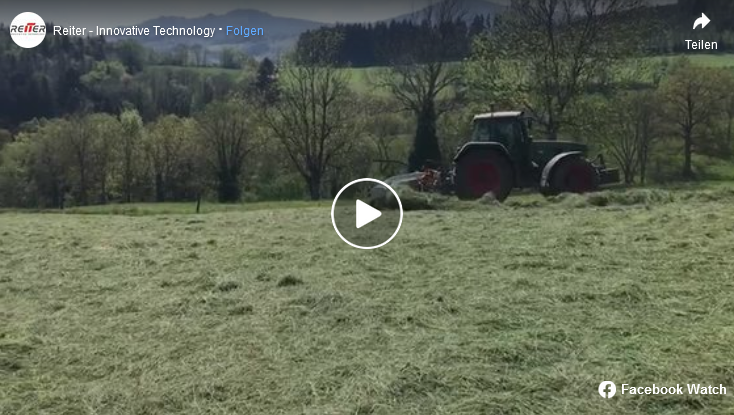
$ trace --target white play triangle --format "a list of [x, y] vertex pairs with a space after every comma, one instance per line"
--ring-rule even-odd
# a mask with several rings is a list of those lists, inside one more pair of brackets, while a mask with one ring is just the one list
[[356, 228], [358, 229], [380, 217], [382, 213], [378, 210], [360, 200], [356, 200]]

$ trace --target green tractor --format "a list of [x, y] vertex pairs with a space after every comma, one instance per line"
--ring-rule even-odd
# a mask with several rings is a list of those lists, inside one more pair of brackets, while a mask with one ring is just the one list
[[[495, 112], [476, 115], [473, 121], [473, 133], [470, 141], [459, 147], [450, 168], [429, 169], [388, 178], [385, 182], [391, 186], [405, 184], [422, 191], [437, 191], [454, 194], [461, 199], [476, 199], [490, 193], [499, 201], [504, 201], [514, 188], [535, 188], [545, 195], [554, 195], [562, 193], [585, 193], [595, 191], [601, 186], [619, 182], [619, 170], [607, 168], [601, 155], [591, 162], [587, 157], [588, 147], [579, 143], [560, 141], [533, 141], [529, 134], [532, 120], [519, 111]], [[383, 192], [373, 188], [372, 197], [379, 197]]]

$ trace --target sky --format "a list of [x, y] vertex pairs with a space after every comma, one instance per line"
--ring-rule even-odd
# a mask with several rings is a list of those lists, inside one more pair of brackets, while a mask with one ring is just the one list
[[[301, 18], [325, 23], [342, 22], [358, 22], [379, 20], [418, 10], [429, 4], [429, 0], [230, 0], [211, 0], [207, 1], [195, 0], [122, 0], [105, 2], [98, 0], [27, 0], [23, 2], [6, 1], [0, 7], [0, 21], [9, 24], [15, 16], [23, 12], [31, 11], [41, 16], [45, 21], [66, 26], [72, 25], [86, 27], [90, 25], [107, 26], [129, 25], [136, 24], [155, 17], [166, 16], [198, 17], [209, 13], [222, 14], [235, 9], [256, 9], [278, 16]], [[500, 0], [495, 3], [502, 3], [506, 0]]]
[[[146, 20], [162, 16], [196, 17], [208, 14], [223, 14], [236, 9], [256, 9], [278, 16], [300, 18], [324, 23], [343, 22], [362, 22], [380, 20], [422, 9], [433, 0], [119, 0], [113, 1], [91, 0], [39, 0], [11, 1], [7, 0], [0, 3], [0, 21], [8, 25], [17, 14], [30, 11], [38, 14], [47, 22], [67, 26], [89, 27], [93, 25], [107, 27], [138, 24]], [[491, 0], [497, 4], [508, 4], [510, 0]], [[658, 2], [670, 2], [676, 0], [652, 0]]]

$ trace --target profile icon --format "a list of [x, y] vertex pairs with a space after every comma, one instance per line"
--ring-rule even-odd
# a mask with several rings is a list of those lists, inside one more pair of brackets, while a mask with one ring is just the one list
[[37, 14], [30, 12], [25, 12], [16, 16], [11, 23], [9, 29], [12, 40], [19, 46], [23, 48], [33, 48], [42, 43], [46, 35], [46, 25], [43, 19]]

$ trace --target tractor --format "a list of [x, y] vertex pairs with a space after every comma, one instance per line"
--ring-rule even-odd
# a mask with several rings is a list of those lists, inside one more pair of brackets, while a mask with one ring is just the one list
[[[434, 191], [455, 195], [461, 199], [479, 199], [490, 192], [498, 202], [504, 201], [513, 189], [536, 189], [547, 196], [563, 193], [585, 193], [595, 191], [601, 186], [619, 182], [619, 170], [607, 168], [601, 155], [591, 162], [587, 157], [588, 147], [580, 143], [550, 140], [544, 141], [533, 141], [529, 133], [533, 120], [520, 111], [482, 113], [473, 118], [473, 132], [470, 141], [457, 148], [452, 167], [445, 168], [432, 166], [421, 171], [395, 176], [384, 181], [391, 186], [408, 185], [419, 191]], [[373, 199], [383, 196], [385, 189], [378, 186], [370, 191]]]

